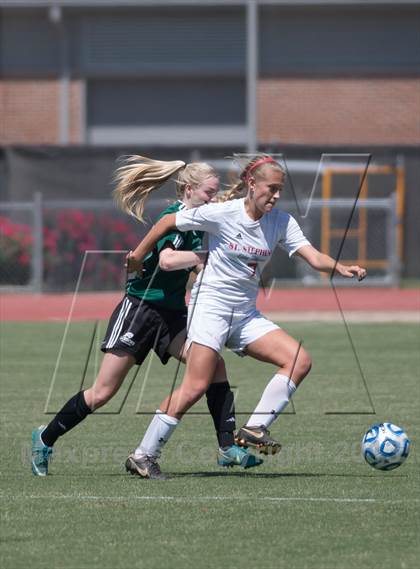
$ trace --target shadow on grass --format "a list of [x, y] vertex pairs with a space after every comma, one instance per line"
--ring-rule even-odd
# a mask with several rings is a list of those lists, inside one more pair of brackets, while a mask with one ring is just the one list
[[[271, 473], [257, 472], [253, 469], [237, 471], [233, 471], [229, 469], [229, 471], [209, 471], [187, 472], [174, 472], [164, 471], [165, 475], [171, 480], [186, 478], [239, 478], [277, 479], [286, 478], [333, 478], [337, 477], [350, 478], [366, 478], [375, 479], [380, 478], [384, 480], [382, 472], [362, 474], [331, 473], [289, 472], [281, 472]], [[80, 479], [105, 478], [123, 478], [136, 480], [142, 477], [124, 472], [103, 472], [92, 474], [55, 472], [48, 475], [48, 478], [61, 479], [65, 478]], [[399, 478], [408, 478], [407, 474], [393, 474], [392, 479]], [[17, 477], [28, 478], [27, 474]], [[386, 479], [391, 480], [391, 476]]]
[[[380, 476], [380, 473], [363, 474], [325, 473], [306, 473], [302, 472], [294, 473], [270, 473], [256, 472], [252, 469], [244, 471], [225, 471], [217, 472], [213, 471], [191, 472], [167, 472], [166, 474], [172, 478], [196, 477], [201, 478], [226, 477], [248, 477], [264, 479], [291, 478], [319, 478], [323, 477], [328, 478], [334, 477], [357, 478], [376, 478]], [[407, 478], [407, 475], [395, 475], [391, 478]]]

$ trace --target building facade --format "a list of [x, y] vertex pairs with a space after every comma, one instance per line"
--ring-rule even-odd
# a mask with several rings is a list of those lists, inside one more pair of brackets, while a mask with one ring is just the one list
[[372, 154], [375, 160], [395, 166], [403, 164], [406, 187], [402, 225], [403, 229], [402, 275], [420, 277], [418, 255], [420, 203], [420, 0], [118, 0], [0, 0], [0, 200], [28, 200], [38, 190], [50, 198], [75, 199], [109, 197], [116, 156], [135, 152], [168, 159], [222, 158], [235, 152], [253, 152], [257, 149], [285, 153], [288, 159], [317, 161], [324, 152], [363, 152]]
[[195, 1], [75, 1], [0, 0], [1, 13], [0, 48], [0, 98], [2, 121], [0, 144], [43, 144], [132, 145], [253, 148], [266, 145], [418, 145], [420, 141], [419, 111], [420, 79], [420, 2], [332, 1]]

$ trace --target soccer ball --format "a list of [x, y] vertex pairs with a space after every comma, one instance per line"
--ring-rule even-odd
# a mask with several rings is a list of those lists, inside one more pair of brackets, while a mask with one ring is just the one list
[[406, 459], [409, 453], [410, 441], [403, 429], [391, 423], [373, 424], [363, 437], [361, 445], [362, 454], [368, 464], [376, 469], [383, 470], [392, 470], [400, 466]]

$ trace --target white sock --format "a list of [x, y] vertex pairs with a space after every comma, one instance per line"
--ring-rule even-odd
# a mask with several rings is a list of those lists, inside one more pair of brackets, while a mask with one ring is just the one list
[[289, 402], [291, 397], [297, 388], [295, 384], [291, 379], [284, 375], [276, 374], [270, 381], [266, 387], [253, 413], [245, 425], [254, 427], [263, 425], [268, 428], [285, 408]]
[[157, 409], [156, 413], [148, 427], [144, 436], [139, 445], [134, 451], [134, 455], [136, 459], [146, 456], [159, 457], [163, 446], [169, 439], [179, 422], [179, 420], [164, 413]]

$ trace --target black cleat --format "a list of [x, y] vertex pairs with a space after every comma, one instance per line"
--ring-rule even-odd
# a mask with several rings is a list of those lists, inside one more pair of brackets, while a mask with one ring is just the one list
[[132, 475], [136, 475], [146, 479], [166, 480], [169, 477], [162, 473], [155, 457], [147, 456], [140, 458], [136, 458], [132, 453], [127, 459], [125, 465], [126, 471], [131, 473]]
[[259, 452], [266, 455], [270, 454], [274, 455], [281, 450], [281, 444], [270, 437], [270, 433], [264, 425], [257, 427], [251, 427], [245, 426], [239, 429], [235, 436], [235, 443], [240, 446], [247, 448], [249, 446], [257, 448]]

